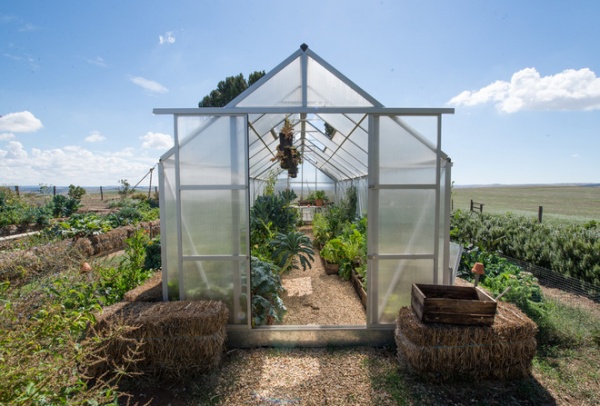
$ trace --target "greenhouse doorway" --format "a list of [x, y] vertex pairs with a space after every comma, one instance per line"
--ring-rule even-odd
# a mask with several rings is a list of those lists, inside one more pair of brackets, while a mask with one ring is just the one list
[[[260, 119], [274, 124], [265, 140], [253, 124], [249, 126], [249, 173], [254, 174], [248, 181], [251, 187], [250, 214], [251, 281], [261, 281], [251, 286], [252, 326], [343, 326], [366, 327], [366, 267], [367, 263], [366, 234], [366, 214], [366, 186], [360, 199], [355, 185], [366, 185], [367, 145], [356, 145], [355, 139], [345, 137], [317, 115], [288, 113], [281, 115], [264, 115]], [[335, 157], [328, 156], [328, 151], [339, 151], [345, 143], [364, 154], [362, 162], [344, 151]], [[355, 173], [358, 177], [345, 184], [334, 181], [341, 173]], [[349, 134], [367, 131], [364, 120], [348, 131]], [[336, 258], [330, 258], [331, 264], [321, 258], [320, 249]], [[293, 161], [284, 153], [293, 147]], [[334, 237], [338, 245], [327, 242]], [[331, 271], [330, 267], [336, 267], [340, 270]]]

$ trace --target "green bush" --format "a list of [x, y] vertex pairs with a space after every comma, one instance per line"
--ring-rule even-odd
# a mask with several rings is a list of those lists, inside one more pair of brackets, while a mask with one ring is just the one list
[[161, 268], [161, 248], [160, 235], [150, 240], [146, 245], [145, 250], [146, 254], [143, 268], [149, 270], [156, 270]]
[[267, 244], [276, 232], [286, 233], [294, 230], [298, 219], [298, 211], [291, 207], [279, 193], [278, 195], [264, 195], [258, 196], [250, 210], [250, 238], [252, 245], [257, 245]]
[[32, 222], [31, 210], [33, 209], [27, 202], [7, 187], [0, 187], [0, 228], [1, 228], [11, 225], [20, 225]]
[[252, 326], [269, 325], [277, 322], [281, 322], [287, 310], [280, 296], [284, 290], [282, 286], [281, 279], [279, 275], [279, 269], [272, 263], [260, 260], [255, 257], [251, 257], [251, 290]]
[[600, 287], [600, 230], [591, 222], [585, 225], [574, 225], [564, 226], [543, 224], [534, 219], [509, 215], [476, 214], [457, 210], [451, 220], [451, 239], [456, 242], [468, 247], [476, 247], [485, 251], [496, 251], [517, 259], [559, 272], [565, 275], [573, 277]]
[[62, 195], [58, 194], [58, 195], [53, 196], [52, 200], [50, 204], [52, 208], [52, 212], [55, 217], [69, 217], [79, 209], [81, 205], [80, 200]]

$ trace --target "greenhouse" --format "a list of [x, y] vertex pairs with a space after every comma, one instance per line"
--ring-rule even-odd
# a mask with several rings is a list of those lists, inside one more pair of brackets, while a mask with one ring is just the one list
[[[378, 344], [393, 340], [394, 321], [401, 306], [410, 305], [412, 283], [451, 284], [453, 279], [449, 238], [451, 175], [451, 160], [441, 149], [442, 115], [455, 112], [449, 108], [387, 108], [304, 45], [223, 108], [157, 108], [153, 113], [173, 115], [174, 121], [174, 147], [162, 156], [159, 163], [163, 289], [164, 300], [222, 300], [229, 308], [228, 341], [232, 346], [277, 345]], [[353, 192], [355, 218], [366, 218], [366, 300], [365, 323], [358, 325], [282, 325], [275, 323], [256, 324], [252, 296], [252, 269], [251, 216], [253, 204], [269, 190], [280, 195], [291, 195], [290, 206], [299, 212], [299, 223], [309, 224], [317, 214], [341, 205], [349, 191]], [[301, 203], [319, 190], [330, 203], [325, 208]]]

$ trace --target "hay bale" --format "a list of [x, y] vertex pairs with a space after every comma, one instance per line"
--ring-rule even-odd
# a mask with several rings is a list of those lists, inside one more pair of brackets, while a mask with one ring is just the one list
[[[224, 347], [228, 317], [228, 309], [222, 302], [208, 301], [182, 301], [178, 302], [121, 302], [106, 308], [98, 317], [93, 334], [102, 337], [104, 332], [115, 330], [114, 325], [124, 325], [132, 328], [120, 330], [127, 332], [119, 339], [108, 340], [99, 359], [124, 359], [141, 343], [139, 360], [134, 369], [151, 375], [176, 379], [184, 375], [205, 373], [219, 365]], [[91, 372], [96, 376], [110, 367], [109, 363], [101, 365]]]
[[411, 309], [407, 307], [401, 309], [398, 316], [395, 334], [399, 361], [404, 365], [410, 367], [427, 378], [439, 380], [452, 380], [457, 378], [504, 379], [527, 376], [530, 372], [532, 360], [536, 350], [535, 335], [538, 327], [515, 306], [509, 303], [499, 302], [494, 324], [490, 326], [470, 326], [428, 323], [423, 323]]
[[163, 300], [162, 287], [162, 273], [160, 271], [156, 273], [149, 279], [141, 285], [131, 290], [125, 294], [123, 300], [126, 302], [159, 302]]

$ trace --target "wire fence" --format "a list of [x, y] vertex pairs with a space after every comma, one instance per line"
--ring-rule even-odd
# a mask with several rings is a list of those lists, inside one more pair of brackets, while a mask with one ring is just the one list
[[548, 269], [526, 262], [513, 258], [502, 255], [506, 260], [520, 267], [525, 271], [532, 273], [539, 281], [542, 286], [559, 289], [562, 291], [585, 297], [597, 303], [600, 303], [600, 287], [575, 278], [564, 275], [552, 270]]

